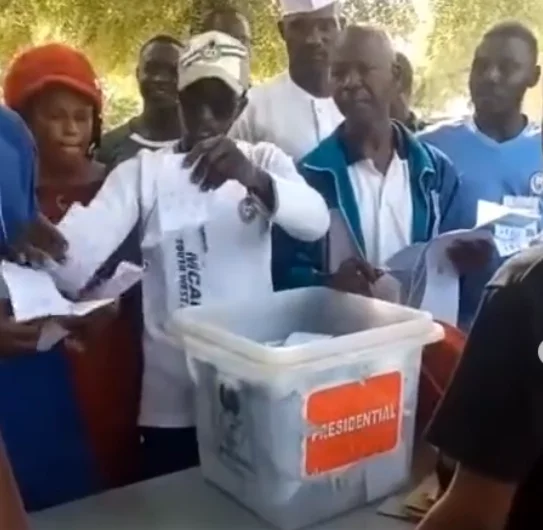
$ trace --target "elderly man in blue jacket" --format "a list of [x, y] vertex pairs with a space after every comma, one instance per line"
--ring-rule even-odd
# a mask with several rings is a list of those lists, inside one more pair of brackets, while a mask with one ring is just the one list
[[[299, 169], [309, 183], [323, 195], [331, 212], [332, 223], [327, 237], [313, 244], [295, 242], [278, 229], [275, 235], [274, 258], [274, 280], [276, 290], [313, 285], [326, 285], [351, 292], [367, 294], [389, 258], [411, 244], [428, 241], [440, 233], [456, 228], [448, 218], [450, 206], [459, 189], [459, 178], [449, 159], [438, 150], [417, 140], [405, 127], [390, 119], [390, 109], [400, 87], [400, 76], [391, 41], [383, 31], [370, 26], [349, 26], [340, 35], [333, 58], [331, 80], [334, 99], [345, 120], [334, 133], [300, 161]], [[480, 266], [488, 260], [490, 253], [489, 244], [482, 242], [459, 243], [451, 248], [449, 255], [461, 275]]]

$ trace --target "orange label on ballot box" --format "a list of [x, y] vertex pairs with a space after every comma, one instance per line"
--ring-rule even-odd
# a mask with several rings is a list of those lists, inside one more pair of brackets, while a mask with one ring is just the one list
[[336, 469], [356, 462], [362, 459], [389, 451], [396, 447], [400, 433], [401, 411], [402, 375], [399, 371], [373, 377], [364, 381], [345, 384], [317, 391], [309, 396], [306, 403], [306, 419], [313, 432], [305, 439], [305, 471], [307, 475], [315, 475]]

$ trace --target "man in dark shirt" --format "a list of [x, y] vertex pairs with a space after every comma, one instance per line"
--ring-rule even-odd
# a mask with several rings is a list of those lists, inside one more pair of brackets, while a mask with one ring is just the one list
[[443, 496], [419, 526], [418, 530], [538, 530], [543, 527], [543, 244], [520, 254], [508, 261], [490, 281], [466, 345], [461, 363], [433, 421], [428, 434], [429, 441], [457, 463], [453, 479]]
[[170, 146], [177, 142], [180, 136], [180, 128], [176, 90], [177, 84], [177, 64], [183, 45], [179, 40], [167, 35], [157, 35], [146, 42], [140, 50], [137, 72], [137, 78], [143, 102], [143, 110], [141, 114], [103, 136], [96, 158], [105, 165], [108, 172], [120, 163], [134, 156], [143, 148], [154, 150]]
[[419, 119], [411, 108], [411, 101], [413, 89], [413, 83], [414, 75], [413, 68], [408, 58], [402, 52], [396, 52], [396, 63], [398, 70], [400, 86], [400, 90], [396, 99], [392, 105], [391, 112], [391, 116], [402, 123], [413, 132], [417, 132], [425, 128], [428, 125], [423, 121]]

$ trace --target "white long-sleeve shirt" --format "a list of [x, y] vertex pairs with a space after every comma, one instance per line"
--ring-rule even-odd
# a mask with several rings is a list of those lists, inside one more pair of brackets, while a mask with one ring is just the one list
[[268, 217], [259, 212], [251, 222], [243, 222], [240, 213], [240, 203], [247, 195], [246, 189], [236, 181], [228, 181], [213, 193], [212, 210], [209, 221], [205, 223], [205, 265], [197, 265], [190, 271], [192, 257], [183, 249], [188, 243], [181, 236], [164, 233], [159, 196], [176, 179], [189, 179], [191, 171], [181, 167], [184, 155], [166, 151], [152, 152], [144, 150], [136, 157], [121, 164], [109, 175], [104, 185], [89, 206], [85, 220], [98, 219], [105, 230], [92, 230], [91, 226], [81, 230], [99, 255], [92, 256], [96, 262], [104, 262], [116, 249], [139, 222], [140, 240], [146, 269], [143, 281], [144, 336], [143, 345], [145, 362], [139, 425], [158, 427], [183, 427], [193, 425], [193, 406], [192, 387], [182, 349], [170, 343], [163, 329], [172, 311], [187, 304], [266, 295], [273, 290], [271, 272], [271, 223], [277, 223], [294, 238], [310, 241], [323, 237], [329, 228], [329, 215], [324, 199], [307, 184], [297, 172], [291, 159], [271, 143], [253, 145], [238, 141], [238, 146], [248, 158], [272, 177], [277, 207], [272, 216]]
[[304, 156], [314, 149], [338, 127], [344, 119], [332, 98], [316, 98], [294, 83], [287, 71], [262, 84], [251, 88], [248, 95], [248, 105], [229, 133], [231, 137], [252, 143], [263, 142], [271, 142], [280, 148], [297, 162]]

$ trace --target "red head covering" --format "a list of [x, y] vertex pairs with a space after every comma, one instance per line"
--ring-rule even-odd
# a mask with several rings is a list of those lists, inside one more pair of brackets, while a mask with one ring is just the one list
[[57, 43], [51, 43], [45, 45], [34, 47], [20, 54], [13, 62], [9, 68], [4, 81], [4, 97], [6, 105], [17, 110], [21, 110], [31, 97], [50, 84], [58, 84], [71, 89], [89, 98], [100, 113], [102, 108], [102, 94], [96, 74], [88, 59], [80, 52], [68, 46]]

